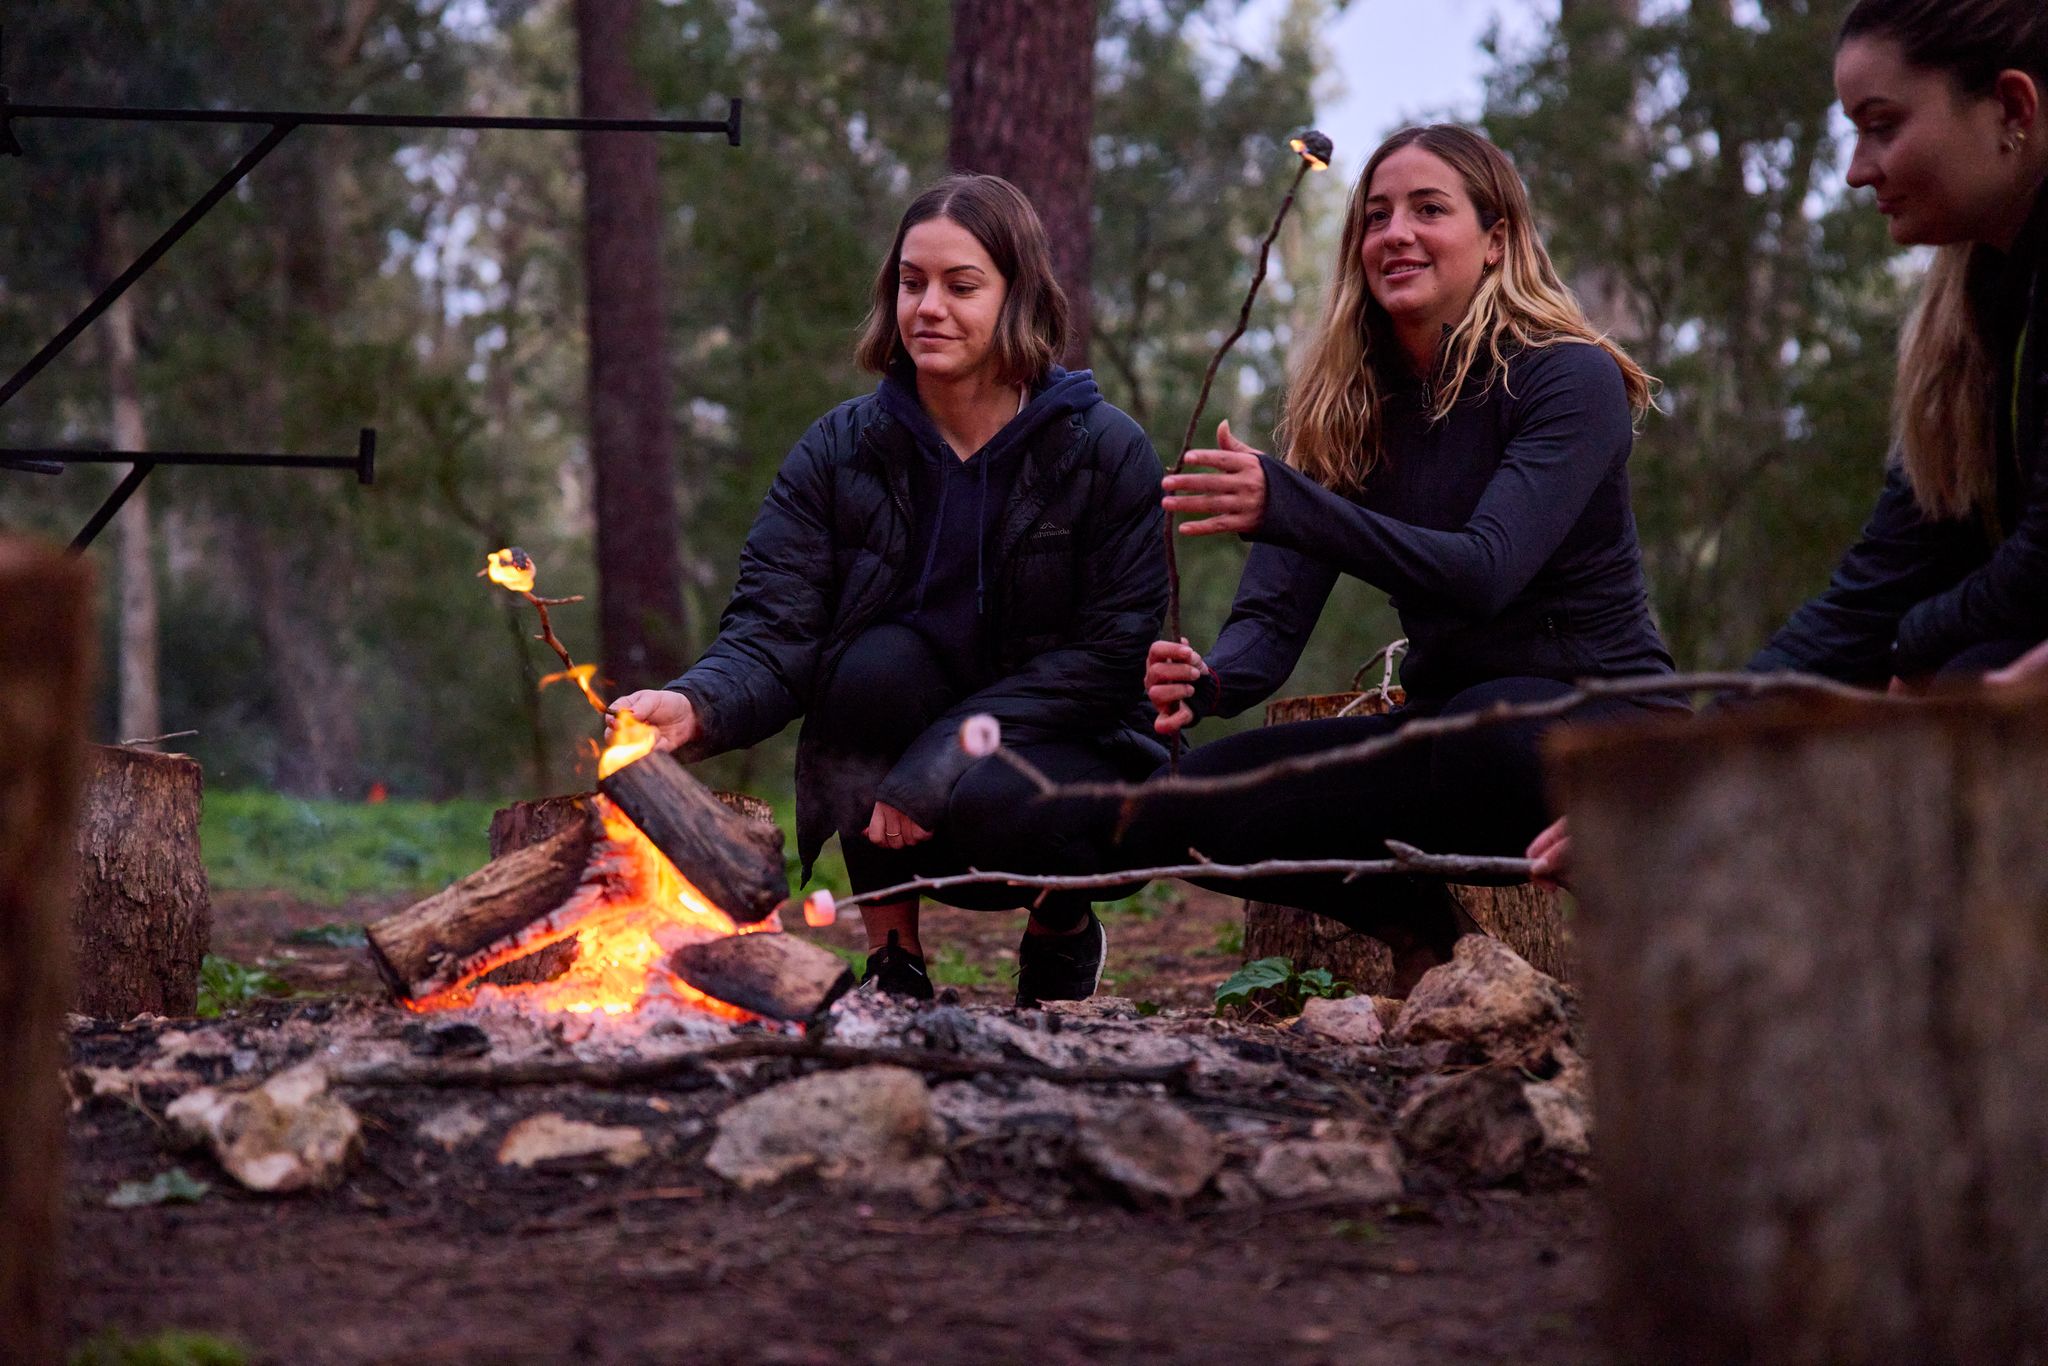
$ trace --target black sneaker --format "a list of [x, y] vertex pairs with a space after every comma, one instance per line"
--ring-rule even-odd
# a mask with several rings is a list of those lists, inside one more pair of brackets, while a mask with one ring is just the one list
[[1106, 956], [1106, 930], [1091, 908], [1087, 927], [1071, 935], [1025, 934], [1019, 947], [1019, 970], [1016, 1003], [1021, 1008], [1052, 1000], [1087, 1000], [1098, 987]]
[[900, 946], [898, 931], [890, 930], [884, 947], [873, 951], [867, 957], [860, 981], [860, 988], [894, 996], [920, 1000], [932, 1000], [934, 992], [923, 957]]

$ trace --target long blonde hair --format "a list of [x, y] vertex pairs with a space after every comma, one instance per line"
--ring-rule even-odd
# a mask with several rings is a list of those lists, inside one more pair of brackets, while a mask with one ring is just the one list
[[1559, 277], [1535, 229], [1526, 189], [1505, 154], [1484, 137], [1454, 124], [1406, 128], [1383, 143], [1370, 159], [1350, 198], [1336, 272], [1317, 332], [1307, 345], [1291, 386], [1281, 433], [1289, 463], [1326, 486], [1345, 492], [1359, 489], [1384, 457], [1383, 395], [1377, 367], [1384, 356], [1398, 356], [1390, 317], [1371, 295], [1362, 259], [1368, 193], [1376, 170], [1389, 155], [1412, 144], [1435, 154], [1457, 171], [1486, 231], [1505, 223], [1504, 251], [1498, 267], [1486, 273], [1463, 317], [1443, 343], [1444, 367], [1432, 412], [1433, 421], [1447, 417], [1476, 369], [1489, 385], [1502, 379], [1509, 351], [1576, 340], [1600, 346], [1621, 368], [1631, 406], [1638, 418], [1651, 406], [1653, 380], [1620, 349], [1597, 333]]
[[[1937, 249], [1918, 302], [1902, 335], [1893, 409], [1900, 456], [1917, 504], [1930, 517], [1956, 520], [1991, 509], [1996, 495], [1996, 438], [1994, 393], [1999, 367], [1983, 339], [1969, 283], [1982, 246], [1960, 242]], [[1837, 46], [1859, 37], [1895, 41], [1909, 66], [1948, 74], [1960, 95], [1989, 96], [2002, 70], [2020, 68], [2048, 87], [2048, 13], [2039, 0], [1860, 0], [1845, 18]]]

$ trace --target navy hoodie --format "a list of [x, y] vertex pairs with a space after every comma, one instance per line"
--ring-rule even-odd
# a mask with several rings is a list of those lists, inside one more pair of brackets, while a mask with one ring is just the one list
[[1028, 441], [1044, 427], [1103, 402], [1090, 371], [1069, 372], [1055, 365], [1035, 389], [1021, 410], [978, 451], [963, 461], [947, 444], [917, 398], [914, 377], [890, 375], [877, 389], [885, 409], [913, 435], [920, 458], [911, 471], [912, 528], [908, 555], [917, 571], [890, 610], [890, 620], [909, 626], [927, 641], [957, 687], [970, 691], [988, 681], [977, 676], [988, 609], [987, 558], [1002, 512], [1014, 492]]

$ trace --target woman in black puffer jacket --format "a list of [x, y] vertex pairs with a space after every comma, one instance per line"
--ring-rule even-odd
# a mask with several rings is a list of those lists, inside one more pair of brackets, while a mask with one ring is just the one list
[[[662, 746], [692, 761], [761, 741], [804, 714], [797, 759], [798, 839], [805, 875], [826, 837], [837, 832], [856, 892], [975, 866], [1013, 871], [1093, 871], [1104, 865], [1086, 809], [1029, 801], [1029, 787], [1000, 760], [973, 760], [958, 743], [962, 721], [981, 712], [998, 719], [1005, 742], [1058, 781], [1142, 777], [1162, 759], [1137, 680], [1165, 607], [1159, 461], [1140, 428], [1102, 399], [1089, 373], [1059, 369], [1068, 319], [1041, 222], [1023, 194], [996, 176], [954, 176], [923, 192], [908, 209], [878, 279], [858, 358], [882, 379], [876, 390], [826, 413], [788, 455], [749, 535], [718, 638], [679, 680], [612, 704], [660, 728]], [[1037, 902], [1020, 949], [1019, 1002], [1087, 998], [1099, 978], [1106, 941], [1086, 896], [1066, 895]], [[890, 994], [930, 997], [914, 898], [863, 908], [870, 949], [863, 980]], [[981, 886], [945, 898], [981, 910], [1031, 905], [1037, 893]]]

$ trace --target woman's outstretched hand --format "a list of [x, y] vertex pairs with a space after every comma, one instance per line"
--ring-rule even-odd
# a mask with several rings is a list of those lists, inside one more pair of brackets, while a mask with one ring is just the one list
[[1532, 878], [1540, 884], [1557, 887], [1568, 886], [1570, 871], [1570, 836], [1567, 818], [1561, 817], [1538, 835], [1526, 851], [1526, 857], [1533, 861]]
[[1194, 514], [1200, 519], [1181, 524], [1179, 534], [1194, 535], [1256, 532], [1264, 522], [1268, 492], [1259, 453], [1233, 436], [1226, 419], [1218, 427], [1219, 449], [1189, 450], [1184, 463], [1214, 469], [1216, 473], [1185, 473], [1166, 476], [1162, 508], [1169, 514]]
[[904, 849], [931, 839], [931, 832], [901, 811], [886, 803], [878, 801], [875, 805], [865, 834], [870, 843], [889, 849]]
[[1205, 662], [1184, 638], [1179, 642], [1155, 641], [1149, 649], [1145, 679], [1147, 695], [1157, 714], [1153, 723], [1155, 731], [1164, 737], [1173, 735], [1196, 721], [1187, 700], [1193, 695], [1195, 681], [1209, 672]]
[[661, 752], [673, 751], [697, 738], [701, 730], [692, 704], [684, 694], [668, 690], [644, 690], [628, 694], [612, 701], [607, 709], [605, 721], [607, 743], [612, 740], [615, 713], [624, 711], [660, 732], [655, 748]]

